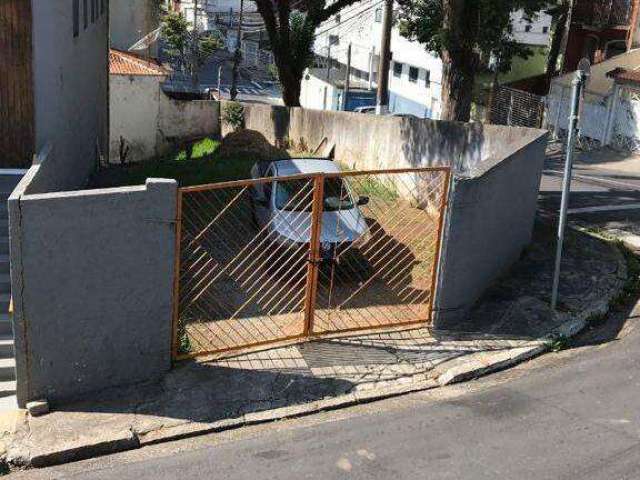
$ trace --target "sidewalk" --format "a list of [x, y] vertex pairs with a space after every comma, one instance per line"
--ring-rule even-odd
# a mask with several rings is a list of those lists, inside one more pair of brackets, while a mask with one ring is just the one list
[[540, 223], [536, 230], [535, 241], [508, 275], [491, 288], [458, 331], [434, 331], [426, 328], [328, 339], [261, 351], [210, 362], [185, 362], [170, 372], [162, 382], [106, 391], [92, 400], [65, 406], [41, 417], [27, 417], [7, 442], [7, 460], [13, 464], [40, 467], [175, 439], [336, 408], [461, 381], [503, 368], [538, 354], [549, 347], [551, 339], [571, 335], [583, 327], [588, 319], [606, 312], [610, 301], [621, 291], [626, 278], [626, 263], [618, 247], [580, 232], [569, 232], [563, 270], [561, 300], [563, 313], [555, 315], [549, 310], [548, 301], [553, 261], [553, 229]]

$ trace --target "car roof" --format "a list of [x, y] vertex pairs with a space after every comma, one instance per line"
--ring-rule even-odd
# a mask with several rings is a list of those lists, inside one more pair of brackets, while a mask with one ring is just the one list
[[301, 174], [326, 173], [340, 172], [341, 170], [339, 166], [334, 162], [330, 160], [313, 158], [297, 158], [295, 159], [291, 159], [281, 160], [273, 162], [275, 169], [275, 176], [285, 176]]

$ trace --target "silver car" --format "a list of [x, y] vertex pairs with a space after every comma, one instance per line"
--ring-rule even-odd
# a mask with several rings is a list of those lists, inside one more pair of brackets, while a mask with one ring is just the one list
[[[307, 178], [267, 182], [254, 185], [251, 194], [254, 218], [260, 230], [265, 230], [279, 245], [292, 246], [310, 243], [312, 216], [313, 181]], [[347, 182], [338, 177], [327, 177], [324, 183], [324, 194], [320, 238], [322, 259], [336, 259], [341, 251], [354, 250], [369, 240], [370, 235], [368, 225], [359, 207], [369, 203], [369, 198], [364, 196], [355, 196]], [[337, 173], [341, 171], [338, 165], [333, 161], [320, 159], [289, 159], [269, 162], [260, 162], [254, 165], [251, 172], [253, 178], [272, 177], [284, 177], [296, 175], [324, 173]]]

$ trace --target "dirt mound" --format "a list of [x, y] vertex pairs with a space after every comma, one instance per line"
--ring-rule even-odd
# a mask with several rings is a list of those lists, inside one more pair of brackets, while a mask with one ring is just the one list
[[287, 158], [289, 155], [286, 150], [277, 148], [271, 144], [260, 132], [246, 129], [239, 129], [226, 135], [223, 139], [218, 151], [221, 157], [227, 157], [253, 155], [257, 156], [263, 159], [282, 158]]

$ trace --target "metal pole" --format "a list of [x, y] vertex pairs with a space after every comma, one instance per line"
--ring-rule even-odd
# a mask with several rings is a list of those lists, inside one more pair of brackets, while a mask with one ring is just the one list
[[240, 5], [240, 9], [238, 26], [237, 31], [237, 41], [232, 72], [232, 82], [230, 92], [230, 96], [231, 100], [235, 100], [237, 96], [238, 91], [237, 90], [238, 72], [241, 55], [241, 44], [242, 30], [243, 14], [244, 0], [241, 0]]
[[221, 100], [222, 98], [221, 86], [222, 68], [222, 64], [221, 64], [218, 69], [218, 79], [217, 84], [218, 98], [219, 96], [218, 100]]
[[377, 96], [376, 113], [380, 115], [388, 113], [389, 97], [389, 93], [388, 89], [391, 49], [391, 37], [393, 9], [393, 0], [386, 0], [385, 4], [382, 31], [380, 58], [378, 69], [378, 83]]
[[369, 72], [368, 89], [371, 90], [373, 89], [373, 82], [374, 64], [375, 50], [375, 46], [372, 46], [369, 62]]
[[345, 82], [342, 106], [341, 110], [345, 111], [347, 109], [347, 105], [350, 87], [350, 72], [351, 68], [352, 46], [349, 42], [347, 53], [347, 61]]
[[327, 55], [327, 65], [326, 78], [330, 80], [331, 69], [332, 65], [331, 52], [331, 38], [329, 35], [329, 39]]
[[561, 264], [563, 244], [566, 226], [567, 213], [571, 184], [573, 156], [579, 118], [579, 109], [582, 91], [588, 74], [581, 70], [577, 70], [572, 84], [573, 90], [572, 89], [571, 109], [569, 120], [569, 124], [566, 157], [564, 173], [557, 240], [557, 247], [554, 272], [551, 305], [551, 309], [555, 311], [557, 307]]

